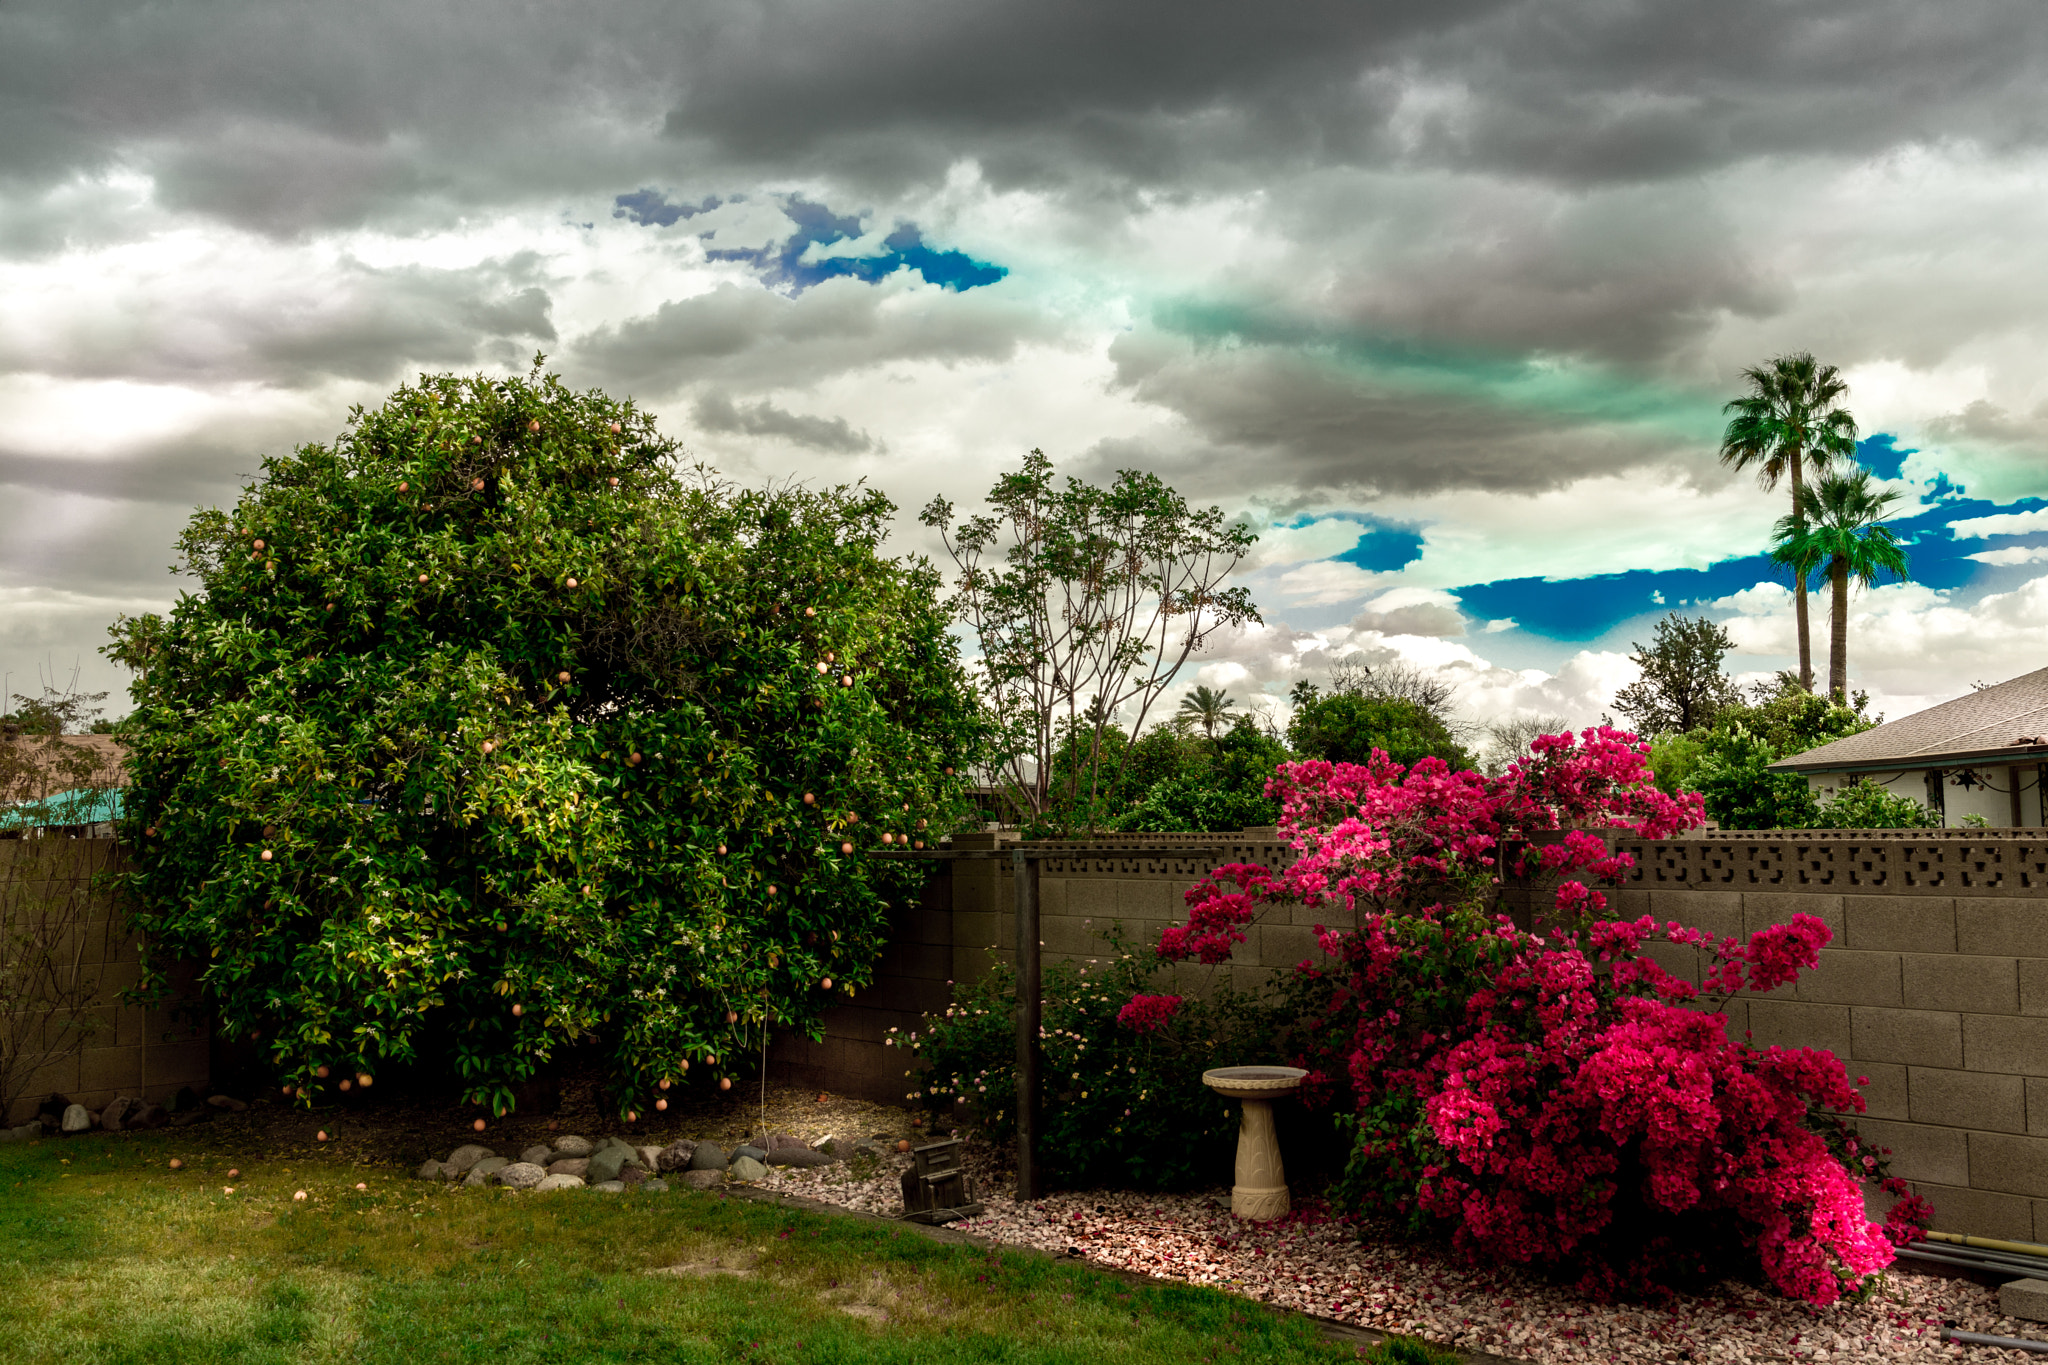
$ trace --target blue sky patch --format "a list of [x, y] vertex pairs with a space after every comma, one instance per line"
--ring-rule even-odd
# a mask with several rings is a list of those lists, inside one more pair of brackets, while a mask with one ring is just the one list
[[659, 192], [649, 187], [635, 192], [616, 196], [613, 218], [626, 218], [639, 225], [666, 227], [719, 207], [722, 202], [717, 196], [707, 196], [700, 204], [694, 205], [671, 203]]
[[1390, 572], [1398, 570], [1421, 557], [1424, 538], [1419, 528], [1386, 522], [1368, 517], [1357, 517], [1363, 528], [1355, 547], [1331, 557], [1334, 561], [1348, 563], [1370, 572]]
[[[905, 268], [918, 272], [927, 282], [956, 292], [996, 283], [1008, 274], [1006, 267], [977, 260], [963, 252], [928, 246], [916, 224], [899, 224], [883, 242], [884, 253], [871, 256], [832, 256], [805, 261], [804, 257], [813, 245], [827, 246], [861, 237], [863, 229], [860, 216], [835, 214], [826, 206], [790, 196], [783, 203], [783, 211], [796, 226], [788, 239], [759, 248], [707, 248], [707, 259], [740, 262], [756, 267], [769, 285], [790, 285], [795, 293], [832, 278], [851, 278], [872, 284]], [[719, 206], [715, 196], [696, 206], [672, 204], [652, 189], [616, 197], [614, 217], [626, 217], [642, 225], [667, 226]]]

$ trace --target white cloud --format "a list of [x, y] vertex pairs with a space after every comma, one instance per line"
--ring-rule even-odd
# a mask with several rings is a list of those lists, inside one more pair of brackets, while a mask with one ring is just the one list
[[1974, 553], [1965, 557], [1969, 559], [1993, 565], [2007, 566], [2048, 560], [2048, 545], [2027, 547], [2012, 547]]
[[[2009, 513], [1957, 520], [1948, 524], [1956, 539], [1981, 539], [1996, 535], [2015, 535], [2048, 530], [2048, 508], [2023, 512]], [[2016, 561], [1990, 561], [1995, 562], [2020, 562]]]

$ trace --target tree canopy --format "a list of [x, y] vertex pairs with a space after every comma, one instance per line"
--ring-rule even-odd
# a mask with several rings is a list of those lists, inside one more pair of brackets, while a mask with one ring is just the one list
[[373, 411], [356, 410], [338, 439], [269, 459], [234, 508], [197, 512], [179, 543], [199, 586], [168, 613], [121, 622], [109, 654], [136, 670], [127, 833], [136, 851], [131, 884], [151, 972], [196, 956], [223, 1034], [255, 1041], [302, 1098], [432, 1056], [449, 1058], [471, 1100], [505, 1109], [514, 1089], [571, 1046], [595, 1047], [610, 1065], [618, 1108], [648, 1108], [667, 1084], [729, 1075], [775, 1026], [817, 1031], [820, 1010], [870, 980], [890, 905], [911, 893], [917, 873], [871, 854], [949, 830], [969, 812], [962, 785], [982, 733], [930, 564], [879, 553], [893, 505], [866, 487], [745, 489], [675, 467], [676, 450], [643, 411], [536, 373], [523, 380], [426, 376]]
[[1415, 701], [1397, 697], [1371, 697], [1340, 692], [1325, 696], [1305, 692], [1290, 721], [1288, 733], [1290, 744], [1302, 757], [1360, 764], [1369, 762], [1373, 749], [1381, 749], [1394, 761], [1408, 767], [1426, 756], [1438, 757], [1455, 769], [1474, 768], [1475, 762], [1439, 716]]
[[1638, 733], [1646, 736], [1685, 731], [1710, 723], [1716, 714], [1739, 698], [1733, 683], [1722, 671], [1722, 661], [1734, 643], [1724, 629], [1706, 617], [1686, 618], [1673, 611], [1656, 624], [1651, 645], [1634, 642], [1632, 660], [1640, 671], [1640, 678], [1616, 695], [1614, 707]]

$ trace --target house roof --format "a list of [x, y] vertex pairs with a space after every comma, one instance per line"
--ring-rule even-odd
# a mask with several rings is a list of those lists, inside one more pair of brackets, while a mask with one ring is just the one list
[[1796, 772], [1925, 768], [2002, 761], [2048, 761], [2048, 667], [1773, 763], [1773, 770]]
[[[49, 749], [51, 737], [38, 735], [20, 735], [0, 740], [7, 752], [0, 754], [0, 804], [43, 798], [55, 790], [79, 786], [81, 773], [69, 763], [55, 763]], [[116, 736], [103, 734], [57, 736], [69, 759], [83, 755], [90, 759], [90, 771], [82, 775], [93, 786], [126, 786], [128, 780], [125, 765], [125, 749]]]
[[105, 790], [87, 788], [59, 792], [47, 798], [0, 808], [0, 831], [98, 824], [120, 820], [123, 807], [123, 794], [119, 789]]

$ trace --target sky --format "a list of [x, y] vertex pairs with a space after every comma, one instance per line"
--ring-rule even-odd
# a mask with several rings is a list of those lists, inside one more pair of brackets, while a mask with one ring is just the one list
[[1264, 623], [1229, 635], [1180, 678], [1270, 706], [1347, 654], [1438, 671], [1474, 724], [1539, 715], [1592, 724], [1635, 674], [1627, 656], [1668, 610], [1724, 621], [1743, 677], [1792, 664], [1791, 596], [1758, 553], [1788, 500], [1716, 461], [1723, 411], [1750, 366], [1806, 349], [1844, 373], [1867, 467], [1899, 491], [1914, 581], [1860, 593], [1851, 607], [1851, 680], [1893, 717], [2048, 663], [2048, 19], [2032, 0], [1631, 3], [1627, 0], [1305, 0], [1286, 6], [1002, 0], [504, 4], [20, 0], [0, 17], [0, 683], [15, 693], [74, 677], [122, 711], [126, 676], [98, 656], [109, 621], [174, 600], [174, 537], [195, 506], [230, 504], [263, 455], [335, 436], [348, 413], [422, 371], [522, 371], [537, 350], [567, 382], [634, 397], [696, 456], [741, 479], [869, 480], [900, 504], [899, 551], [940, 553], [914, 512], [940, 493], [966, 509], [1034, 446], [1078, 478], [1143, 468], [1254, 527], [1261, 540], [1241, 569]]

